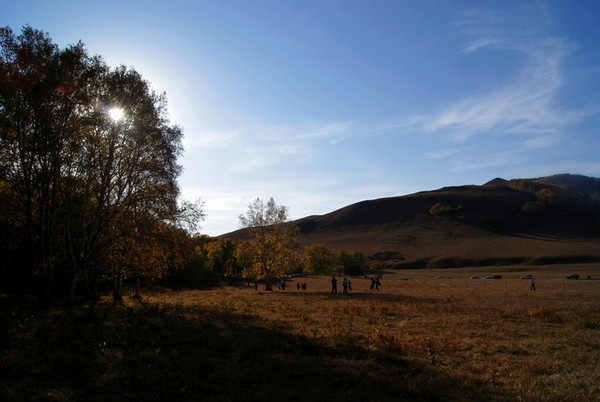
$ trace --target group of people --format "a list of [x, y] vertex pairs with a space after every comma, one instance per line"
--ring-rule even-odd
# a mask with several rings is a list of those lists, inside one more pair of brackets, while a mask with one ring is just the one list
[[[370, 278], [371, 282], [370, 288], [372, 291], [375, 287], [378, 291], [381, 284], [381, 278], [380, 274]], [[352, 290], [352, 281], [344, 277], [342, 282], [343, 292], [345, 294]], [[332, 287], [331, 290], [331, 294], [337, 294], [337, 284], [338, 280], [332, 275], [331, 282]], [[277, 284], [278, 290], [285, 291], [286, 287], [286, 283], [285, 279], [278, 281]], [[307, 285], [306, 282], [297, 282], [296, 287], [298, 291], [307, 289]], [[254, 286], [256, 291], [259, 283], [255, 281]]]
[[[381, 284], [382, 275], [378, 274], [369, 278], [370, 280], [370, 290], [375, 289], [379, 291]], [[343, 292], [345, 294], [352, 290], [352, 281], [344, 277], [342, 282]], [[337, 284], [338, 280], [332, 275], [331, 282], [331, 294], [337, 294]], [[283, 279], [277, 283], [278, 289], [285, 291], [286, 284], [285, 279]], [[303, 283], [297, 282], [296, 285], [298, 291], [307, 289], [307, 285], [304, 281]], [[535, 282], [532, 276], [530, 279], [530, 290], [535, 291], [536, 289]], [[255, 280], [255, 289], [256, 291], [259, 283]], [[365, 274], [365, 280], [367, 277]]]
[[[345, 294], [349, 292], [347, 291], [352, 291], [352, 282], [348, 279], [344, 277], [342, 283], [343, 289], [343, 293]], [[331, 294], [337, 294], [337, 279], [333, 276], [331, 280], [332, 286]]]
[[381, 276], [379, 275], [374, 276], [376, 277], [371, 277], [370, 280], [371, 281], [370, 286], [370, 290], [373, 290], [374, 288], [378, 291], [381, 284]]
[[[279, 290], [285, 291], [286, 287], [286, 283], [285, 279], [283, 279], [277, 283], [278, 289]], [[305, 290], [307, 289], [307, 285], [305, 282], [299, 283], [301, 282], [297, 282], [296, 285], [298, 292], [300, 289]]]

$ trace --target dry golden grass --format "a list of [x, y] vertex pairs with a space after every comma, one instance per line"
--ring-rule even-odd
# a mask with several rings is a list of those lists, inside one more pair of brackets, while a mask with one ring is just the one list
[[[154, 396], [193, 400], [203, 394], [207, 399], [388, 400], [597, 400], [600, 396], [600, 279], [567, 281], [566, 275], [572, 273], [600, 278], [600, 268], [581, 265], [576, 267], [497, 268], [492, 273], [474, 269], [406, 271], [384, 274], [381, 291], [368, 291], [369, 280], [353, 278], [353, 291], [347, 295], [330, 293], [330, 277], [297, 278], [290, 280], [287, 290], [266, 292], [245, 287], [227, 287], [204, 291], [156, 291], [144, 297], [144, 304], [128, 298], [124, 307], [118, 308], [105, 301], [95, 307], [95, 316], [102, 316], [102, 323], [86, 320], [100, 329], [96, 362], [89, 375], [98, 370], [99, 385], [86, 390], [113, 397], [119, 392], [126, 392], [133, 400]], [[54, 400], [75, 400], [82, 395], [71, 386]], [[503, 274], [502, 280], [469, 280], [470, 275]], [[537, 288], [535, 292], [529, 290], [529, 281], [518, 279], [524, 273], [535, 274]], [[14, 384], [6, 385], [4, 395], [19, 395]], [[308, 283], [306, 291], [296, 291], [296, 280]], [[11, 368], [4, 357], [5, 371], [10, 374], [23, 368]], [[161, 386], [154, 394], [143, 390]], [[137, 334], [128, 324], [140, 329]]]
[[598, 279], [599, 268], [581, 266], [568, 268], [535, 268], [537, 291], [529, 291], [529, 281], [517, 278], [531, 270], [521, 272], [497, 270], [505, 279], [497, 280], [466, 280], [475, 270], [418, 271], [384, 275], [380, 292], [368, 290], [369, 280], [353, 279], [353, 291], [349, 294], [330, 294], [330, 277], [296, 278], [307, 283], [308, 291], [297, 291], [293, 281], [285, 292], [256, 292], [251, 289], [226, 288], [206, 292], [192, 291], [166, 295], [152, 295], [150, 302], [169, 303], [176, 300], [182, 303], [231, 310], [253, 317], [261, 323], [333, 348], [356, 347], [378, 352], [377, 356], [399, 357], [424, 367], [435, 367], [446, 377], [459, 379], [466, 384], [487, 384], [498, 391], [498, 399], [543, 400], [597, 400], [599, 396], [600, 376], [600, 280], [569, 281], [562, 279], [575, 268]]

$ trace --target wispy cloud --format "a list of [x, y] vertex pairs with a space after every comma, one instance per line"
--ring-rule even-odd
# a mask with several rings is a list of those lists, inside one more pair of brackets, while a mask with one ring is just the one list
[[464, 99], [433, 116], [423, 127], [425, 131], [432, 132], [449, 129], [456, 140], [463, 140], [471, 136], [493, 130], [530, 134], [556, 132], [575, 120], [573, 113], [559, 109], [554, 104], [554, 95], [561, 84], [560, 63], [571, 47], [565, 41], [558, 39], [544, 39], [531, 44], [515, 43], [514, 50], [519, 50], [526, 53], [530, 60], [528, 66], [518, 72], [512, 82], [507, 83], [505, 87], [485, 94]]
[[444, 159], [449, 157], [455, 155], [460, 152], [460, 150], [455, 148], [451, 148], [453, 149], [445, 149], [436, 151], [428, 152], [425, 154], [428, 158], [433, 159]]
[[310, 140], [315, 139], [330, 138], [331, 143], [335, 143], [346, 138], [348, 130], [352, 125], [354, 123], [347, 121], [343, 122], [337, 122], [325, 125], [325, 126], [314, 128], [308, 131], [297, 136], [298, 139], [303, 140]]
[[[561, 71], [561, 63], [574, 48], [573, 44], [564, 39], [544, 35], [538, 21], [526, 23], [517, 18], [519, 25], [508, 16], [488, 10], [468, 13], [468, 19], [463, 22], [462, 27], [466, 40], [459, 53], [468, 54], [484, 50], [507, 50], [519, 53], [526, 58], [526, 63], [519, 69], [500, 87], [491, 91], [462, 99], [427, 117], [423, 123], [423, 117], [411, 118], [414, 126], [426, 133], [442, 133], [459, 142], [465, 141], [472, 136], [487, 133], [498, 135], [504, 133], [537, 136], [552, 136], [561, 133], [565, 126], [578, 121], [579, 113], [561, 109], [556, 102], [556, 95], [563, 82]], [[551, 139], [544, 139], [548, 144]]]
[[254, 174], [263, 174], [269, 170], [278, 171], [278, 167], [285, 171], [292, 165], [304, 166], [319, 154], [323, 153], [323, 140], [333, 144], [355, 134], [355, 129], [350, 121], [324, 123], [310, 128], [275, 125], [247, 124], [242, 122], [226, 130], [215, 130], [207, 129], [194, 135], [184, 137], [185, 158], [189, 160], [202, 160], [205, 166], [212, 166], [213, 171], [228, 172], [232, 174], [250, 176]]
[[501, 43], [498, 38], [480, 38], [471, 42], [466, 46], [459, 52], [463, 54], [468, 54], [476, 51], [482, 48], [495, 46], [499, 46]]

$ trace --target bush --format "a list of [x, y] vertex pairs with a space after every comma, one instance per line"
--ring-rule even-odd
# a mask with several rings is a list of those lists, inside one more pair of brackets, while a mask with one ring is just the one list
[[365, 257], [360, 253], [346, 253], [342, 251], [339, 256], [339, 264], [342, 266], [343, 272], [346, 275], [359, 276], [364, 274], [365, 266]]
[[465, 208], [461, 205], [459, 205], [455, 207], [439, 204], [441, 203], [437, 203], [433, 205], [429, 211], [430, 214], [434, 216], [443, 216], [450, 215], [450, 214], [462, 211]]

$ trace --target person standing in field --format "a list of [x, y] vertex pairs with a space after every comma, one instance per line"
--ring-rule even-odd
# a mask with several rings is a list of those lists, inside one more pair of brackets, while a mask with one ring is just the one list
[[349, 280], [347, 281], [348, 291], [352, 291], [351, 284], [352, 286], [352, 282]]
[[530, 284], [530, 289], [531, 291], [535, 291], [536, 289], [535, 282], [533, 277], [531, 277]]
[[331, 281], [332, 287], [331, 294], [336, 293], [337, 295], [337, 279], [334, 277], [332, 277]]
[[348, 290], [348, 282], [346, 278], [343, 278], [343, 283], [342, 281], [343, 289], [343, 293], [346, 294]]

